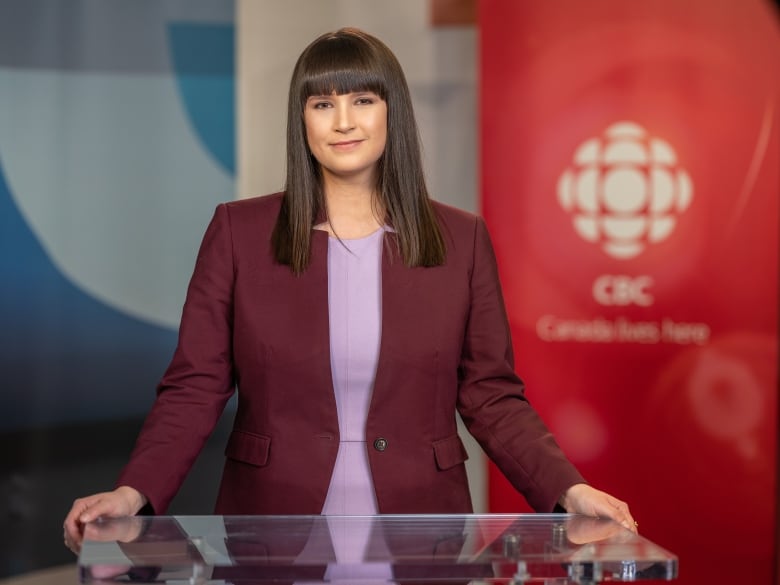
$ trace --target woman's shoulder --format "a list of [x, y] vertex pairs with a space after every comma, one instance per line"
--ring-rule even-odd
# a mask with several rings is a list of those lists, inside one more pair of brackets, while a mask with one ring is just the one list
[[242, 225], [248, 225], [255, 229], [265, 224], [272, 226], [276, 221], [281, 204], [283, 192], [266, 195], [244, 198], [231, 201], [220, 204], [220, 207], [224, 207], [229, 218], [230, 223], [235, 227]]
[[446, 241], [448, 246], [448, 254], [460, 255], [465, 253], [468, 258], [477, 248], [482, 249], [486, 246], [491, 248], [490, 237], [484, 219], [479, 215], [444, 203], [432, 201], [435, 213], [436, 213]]
[[465, 230], [469, 232], [473, 232], [477, 223], [480, 221], [480, 217], [476, 214], [435, 200], [431, 200], [432, 205], [438, 219], [448, 230], [452, 230], [459, 232]]
[[275, 193], [238, 199], [224, 203], [232, 212], [245, 213], [253, 213], [274, 212], [278, 213], [284, 192]]

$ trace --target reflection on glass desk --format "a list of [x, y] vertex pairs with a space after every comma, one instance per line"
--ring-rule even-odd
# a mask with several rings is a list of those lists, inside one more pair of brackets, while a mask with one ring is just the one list
[[82, 582], [186, 583], [194, 584], [249, 583], [391, 583], [556, 584], [587, 584], [618, 581], [669, 580], [677, 578], [678, 562], [674, 554], [608, 520], [564, 514], [481, 515], [283, 516], [168, 516], [103, 519], [86, 526], [84, 544], [78, 561]]

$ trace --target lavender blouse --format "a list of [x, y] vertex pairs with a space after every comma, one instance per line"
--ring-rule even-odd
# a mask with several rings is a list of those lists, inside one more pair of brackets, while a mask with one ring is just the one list
[[360, 515], [377, 513], [377, 505], [368, 460], [365, 436], [365, 427], [378, 361], [381, 331], [381, 264], [384, 227], [363, 238], [347, 240], [330, 237], [328, 247], [328, 279], [331, 367], [339, 421], [340, 443], [336, 462], [322, 513], [328, 515]]

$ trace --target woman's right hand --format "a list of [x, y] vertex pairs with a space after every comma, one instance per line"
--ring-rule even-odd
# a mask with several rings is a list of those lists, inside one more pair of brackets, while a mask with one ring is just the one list
[[75, 553], [79, 553], [83, 539], [84, 526], [102, 516], [110, 517], [131, 516], [136, 514], [147, 502], [147, 498], [137, 490], [128, 486], [121, 486], [110, 492], [103, 492], [75, 500], [64, 522], [64, 544]]

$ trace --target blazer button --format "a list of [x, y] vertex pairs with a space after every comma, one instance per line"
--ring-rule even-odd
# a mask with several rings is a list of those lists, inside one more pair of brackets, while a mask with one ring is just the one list
[[384, 438], [383, 437], [379, 437], [373, 442], [373, 446], [376, 450], [380, 452], [385, 451], [388, 445], [388, 441]]

